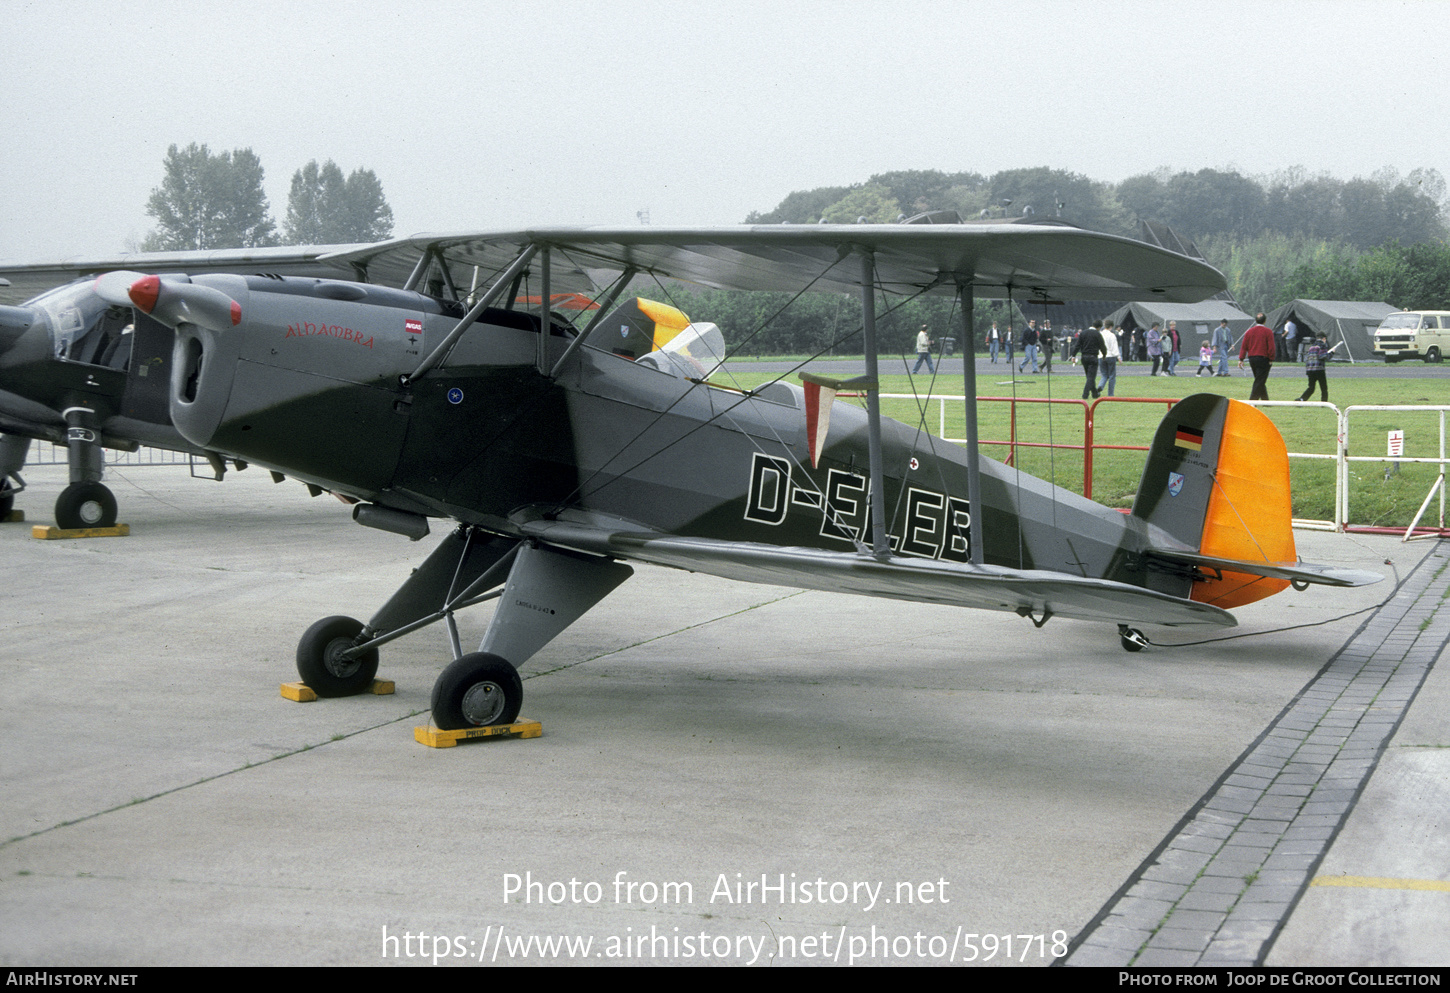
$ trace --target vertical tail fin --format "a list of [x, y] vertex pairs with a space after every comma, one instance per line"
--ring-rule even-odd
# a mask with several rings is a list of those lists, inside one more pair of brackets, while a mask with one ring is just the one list
[[[1297, 558], [1292, 530], [1287, 449], [1276, 427], [1263, 413], [1244, 403], [1207, 393], [1187, 397], [1168, 411], [1155, 435], [1132, 512], [1208, 558], [1268, 563], [1294, 563]], [[1290, 584], [1284, 579], [1225, 570], [1207, 581], [1194, 583], [1190, 599], [1226, 608], [1247, 604], [1276, 593]]]

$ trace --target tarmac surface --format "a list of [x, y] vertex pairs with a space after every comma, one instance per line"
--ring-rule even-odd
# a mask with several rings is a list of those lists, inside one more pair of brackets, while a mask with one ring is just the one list
[[[0, 670], [9, 693], [0, 731], [0, 964], [15, 966], [422, 964], [1024, 964], [1182, 961], [1145, 942], [1124, 950], [1123, 908], [1160, 917], [1143, 933], [1174, 938], [1201, 963], [1450, 965], [1450, 676], [1433, 664], [1450, 636], [1445, 543], [1298, 532], [1303, 558], [1384, 572], [1387, 582], [1356, 590], [1290, 591], [1237, 612], [1245, 638], [1126, 654], [1111, 627], [1055, 619], [1040, 630], [1016, 616], [747, 585], [646, 567], [526, 664], [524, 716], [543, 721], [544, 736], [431, 749], [413, 741], [448, 649], [439, 625], [383, 646], [380, 677], [397, 681], [397, 694], [295, 704], [280, 697], [301, 631], [326, 614], [368, 617], [433, 546], [356, 526], [342, 505], [251, 469], [218, 484], [159, 466], [109, 472], [129, 538], [33, 540], [66, 478], [63, 465], [26, 469], [25, 524], [0, 524]], [[1193, 873], [1177, 894], [1139, 890], [1195, 836], [1235, 852], [1213, 910], [1197, 910]], [[465, 646], [479, 641], [491, 610], [486, 603], [459, 616]], [[1146, 629], [1154, 643], [1218, 637]], [[1309, 790], [1278, 790], [1295, 776], [1318, 775]], [[1312, 755], [1278, 747], [1295, 733]]]

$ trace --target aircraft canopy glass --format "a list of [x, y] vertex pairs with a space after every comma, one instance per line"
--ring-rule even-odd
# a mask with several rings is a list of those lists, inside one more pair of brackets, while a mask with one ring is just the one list
[[120, 314], [107, 314], [113, 309], [92, 290], [94, 280], [87, 278], [59, 287], [33, 299], [27, 305], [43, 314], [50, 324], [56, 358], [122, 369], [129, 358], [129, 326], [132, 315], [128, 308]]

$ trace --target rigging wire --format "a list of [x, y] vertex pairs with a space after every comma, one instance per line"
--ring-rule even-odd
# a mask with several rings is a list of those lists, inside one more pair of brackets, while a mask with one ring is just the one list
[[[1057, 511], [1058, 504], [1055, 465], [1055, 441], [1053, 427], [1052, 378], [1051, 371], [1051, 355], [1048, 354], [1045, 363], [1045, 374], [1047, 382], [1047, 400], [1046, 404], [1049, 454], [1049, 479], [1052, 488], [1051, 510], [1053, 530], [1058, 532]], [[1044, 327], [1047, 322], [1047, 304], [1045, 298], [1041, 304]], [[1043, 350], [1039, 330], [1039, 353]], [[1066, 538], [1067, 543], [1071, 546], [1070, 538]]]
[[[1009, 365], [1012, 400], [1011, 406], [1013, 427], [1009, 452], [1014, 472], [1014, 483], [1016, 491], [1014, 503], [1019, 514], [1021, 509], [1021, 463], [1016, 443], [1016, 431], [1017, 387], [1016, 370], [1010, 367], [1016, 364], [1014, 359]], [[1012, 325], [1014, 306], [1012, 294], [1012, 286], [1009, 280], [1007, 287], [1007, 330], [1009, 341], [1014, 333]], [[1018, 569], [1025, 568], [1025, 559], [1022, 528], [1019, 517], [1016, 527], [1016, 533], [1019, 559]], [[1025, 343], [1023, 363], [1026, 361]]]
[[[684, 435], [643, 459], [632, 468], [635, 468], [687, 437], [696, 430], [711, 423], [717, 418], [739, 406], [746, 401], [756, 399], [765, 389], [782, 382], [793, 373], [798, 371], [825, 354], [829, 350], [859, 335], [864, 328], [858, 327], [848, 333], [837, 338], [821, 349], [792, 366], [779, 376], [760, 386], [748, 392], [742, 391], [742, 396], [740, 400], [695, 427]], [[883, 312], [882, 317], [892, 313], [926, 291], [925, 287], [897, 305]], [[704, 381], [692, 380], [693, 386], [709, 386]], [[635, 437], [641, 437], [648, 426]], [[779, 310], [770, 320], [779, 315]], [[675, 401], [683, 400], [683, 396]]]
[[[561, 510], [572, 500], [583, 495], [596, 493], [611, 482], [627, 475], [655, 457], [731, 410], [751, 397], [751, 393], [743, 393], [741, 400], [698, 424], [677, 438], [653, 452], [593, 490], [586, 490], [587, 486], [632, 444], [640, 439], [656, 424], [696, 389], [705, 385], [704, 380], [690, 380], [691, 386], [685, 390], [663, 410], [657, 412], [654, 418], [642, 428], [612, 456], [605, 460], [587, 477], [575, 486], [572, 491], [555, 504], [555, 513]], [[742, 346], [761, 332], [767, 324], [778, 316], [840, 263], [839, 258], [797, 292], [778, 310], [769, 316], [742, 342]], [[672, 296], [655, 275], [650, 273], [663, 293], [674, 307]], [[780, 377], [752, 392], [757, 392], [780, 381]], [[813, 356], [794, 368], [801, 368], [817, 356]], [[723, 365], [723, 359], [716, 366]], [[791, 369], [784, 375], [790, 375]]]
[[[864, 327], [854, 329], [794, 365], [779, 376], [747, 393], [743, 393], [739, 400], [695, 425], [690, 429], [653, 452], [645, 456], [621, 473], [605, 481], [588, 494], [597, 493], [612, 482], [625, 477], [644, 464], [745, 403], [756, 399], [763, 390], [780, 382], [823, 355], [828, 350], [860, 333]], [[585, 493], [585, 487], [632, 443], [640, 438], [656, 423], [696, 388], [709, 385], [702, 381], [692, 380], [692, 388], [684, 392], [663, 411], [658, 412], [654, 419], [636, 434], [634, 438], [606, 461], [562, 500], [556, 503], [556, 513], [575, 497]], [[802, 289], [792, 296], [791, 300], [768, 318], [750, 337], [758, 333], [818, 281], [826, 276], [841, 260], [837, 260]], [[925, 293], [932, 286], [924, 286], [880, 315], [889, 315]]]

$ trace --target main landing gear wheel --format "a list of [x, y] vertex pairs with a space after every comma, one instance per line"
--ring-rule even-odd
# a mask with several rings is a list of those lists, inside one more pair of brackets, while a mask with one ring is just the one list
[[55, 504], [55, 514], [57, 525], [62, 529], [78, 529], [111, 527], [116, 524], [117, 504], [112, 492], [100, 482], [84, 482], [70, 484], [62, 491]]
[[347, 616], [333, 616], [319, 620], [306, 631], [298, 643], [296, 658], [298, 672], [303, 682], [321, 698], [333, 698], [358, 694], [368, 689], [374, 680], [379, 662], [378, 649], [372, 648], [355, 659], [342, 658], [342, 653], [353, 647], [363, 627], [361, 622]]
[[15, 489], [8, 478], [0, 478], [0, 521], [7, 519], [13, 508], [15, 493]]
[[454, 661], [442, 671], [433, 689], [431, 703], [434, 724], [441, 730], [465, 730], [470, 728], [514, 723], [521, 707], [523, 694], [521, 678], [513, 665], [499, 656], [480, 652], [467, 654]]
[[1141, 651], [1148, 643], [1140, 630], [1123, 625], [1119, 625], [1120, 642], [1125, 650], [1131, 652]]

